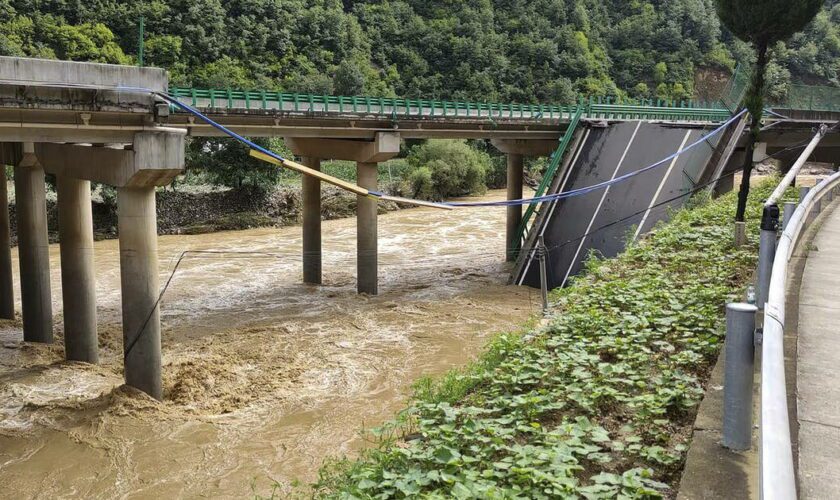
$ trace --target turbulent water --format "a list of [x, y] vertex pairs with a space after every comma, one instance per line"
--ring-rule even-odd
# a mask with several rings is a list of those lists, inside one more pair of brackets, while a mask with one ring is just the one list
[[324, 287], [301, 286], [300, 228], [262, 229], [193, 236], [168, 236], [158, 239], [162, 284], [183, 251], [190, 250], [227, 251], [231, 254], [186, 255], [162, 304], [165, 402], [159, 403], [122, 386], [118, 242], [96, 242], [96, 263], [101, 365], [63, 362], [58, 247], [50, 248], [58, 341], [52, 346], [23, 344], [20, 322], [0, 323], [0, 496], [50, 498], [238, 497], [269, 493], [275, 481], [284, 493], [292, 480], [312, 481], [325, 457], [354, 453], [363, 443], [358, 431], [389, 418], [404, 405], [412, 382], [422, 375], [440, 373], [473, 357], [490, 334], [514, 327], [530, 315], [539, 299], [529, 289], [505, 286], [503, 210], [441, 211], [417, 208], [379, 216], [381, 294], [375, 298], [355, 294], [355, 221], [351, 219], [324, 222]]

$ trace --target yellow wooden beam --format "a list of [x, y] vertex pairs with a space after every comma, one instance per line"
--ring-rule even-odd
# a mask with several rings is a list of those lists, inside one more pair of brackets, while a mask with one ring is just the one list
[[281, 160], [257, 150], [251, 149], [250, 154], [251, 156], [274, 165], [284, 167], [298, 172], [302, 174], [311, 176], [333, 185], [361, 196], [391, 201], [419, 206], [448, 210], [454, 209], [454, 207], [438, 203], [387, 195], [378, 195], [373, 194], [368, 190], [359, 186], [310, 168], [288, 159]]

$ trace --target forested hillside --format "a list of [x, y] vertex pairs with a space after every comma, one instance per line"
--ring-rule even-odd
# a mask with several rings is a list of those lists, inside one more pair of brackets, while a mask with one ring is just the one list
[[[728, 73], [738, 61], [748, 61], [752, 52], [722, 29], [710, 0], [324, 0], [154, 0], [142, 1], [88, 0], [0, 0], [0, 55], [17, 55], [130, 64], [137, 61], [139, 19], [145, 17], [146, 32], [145, 63], [169, 68], [174, 84], [217, 87], [282, 89], [288, 91], [526, 102], [567, 102], [579, 94], [684, 98], [703, 91], [704, 78]], [[770, 71], [771, 93], [782, 93], [791, 81], [840, 85], [840, 0], [827, 0], [822, 12], [805, 32], [774, 48]]]

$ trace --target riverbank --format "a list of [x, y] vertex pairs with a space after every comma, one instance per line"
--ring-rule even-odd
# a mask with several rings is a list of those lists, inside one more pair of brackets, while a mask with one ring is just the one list
[[[300, 224], [302, 207], [300, 185], [288, 185], [266, 190], [245, 186], [237, 189], [196, 189], [175, 191], [159, 189], [157, 195], [158, 233], [162, 235], [183, 234], [202, 234], [220, 231], [268, 227], [282, 227]], [[356, 195], [325, 184], [322, 188], [322, 219], [329, 220], [351, 217], [355, 215], [357, 199]], [[117, 237], [117, 216], [116, 201], [100, 194], [94, 197], [92, 205], [95, 240], [113, 239]], [[58, 213], [54, 193], [47, 200], [48, 231], [51, 244], [58, 241]], [[12, 244], [17, 243], [16, 228], [15, 203], [9, 204]], [[405, 208], [394, 202], [383, 201], [378, 203], [380, 214]]]
[[494, 340], [477, 361], [434, 382], [419, 383], [413, 404], [374, 434], [376, 445], [362, 453], [360, 459], [345, 459], [328, 464], [313, 487], [316, 497], [362, 497], [427, 495], [440, 498], [577, 497], [675, 497], [695, 417], [713, 365], [722, 346], [724, 304], [743, 289], [754, 267], [761, 202], [773, 187], [768, 181], [752, 189], [747, 217], [750, 243], [739, 250], [732, 247], [732, 222], [736, 193], [677, 213], [669, 224], [663, 225], [614, 260], [589, 259], [585, 273], [569, 287], [552, 293], [552, 310], [544, 326], [521, 335], [503, 335]]

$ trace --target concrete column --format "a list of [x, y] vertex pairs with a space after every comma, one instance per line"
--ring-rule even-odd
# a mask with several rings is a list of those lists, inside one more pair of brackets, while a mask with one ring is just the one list
[[159, 309], [156, 304], [159, 293], [155, 188], [151, 187], [123, 187], [118, 189], [118, 219], [121, 277], [123, 333], [125, 357], [125, 376], [126, 384], [139, 389], [158, 399], [162, 399], [161, 360], [161, 343]]
[[[8, 205], [7, 182], [3, 171], [2, 179], [0, 179], [0, 318], [7, 319], [14, 319], [14, 297], [10, 234], [10, 225]], [[0, 165], [0, 169], [5, 169], [5, 165]]]
[[[522, 199], [523, 189], [523, 155], [519, 154], [507, 153], [507, 200]], [[518, 246], [517, 237], [517, 232], [522, 220], [522, 207], [520, 205], [507, 207], [506, 240], [506, 261], [512, 261], [516, 259], [515, 251]]]
[[43, 168], [34, 158], [34, 148], [32, 144], [24, 144], [24, 153], [22, 162], [15, 167], [15, 183], [18, 243], [24, 340], [30, 342], [53, 343], [52, 311], [45, 189], [45, 174]]
[[[377, 200], [358, 195], [357, 200], [357, 288], [358, 292], [373, 295], [378, 294], [378, 251], [377, 246], [378, 242], [377, 227]], [[367, 163], [357, 162], [357, 179], [358, 185], [370, 190], [377, 190], [377, 163]]]
[[[321, 183], [319, 179], [304, 174], [302, 178], [302, 218], [303, 274], [303, 283], [320, 285], [322, 281], [322, 253], [321, 230]], [[303, 164], [315, 170], [320, 170], [321, 158], [311, 157], [302, 157]]]
[[97, 334], [92, 211], [90, 181], [77, 179], [65, 176], [57, 176], [62, 289], [64, 317], [64, 338], [66, 359], [91, 363], [98, 363], [98, 347]]
[[716, 198], [730, 192], [734, 189], [734, 175], [726, 175], [720, 178], [716, 184], [713, 190], [713, 198]]

